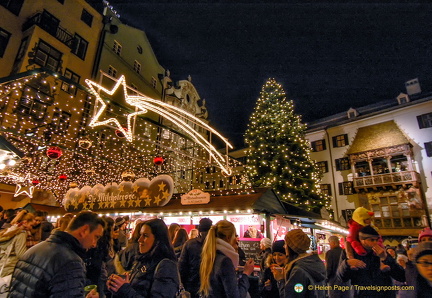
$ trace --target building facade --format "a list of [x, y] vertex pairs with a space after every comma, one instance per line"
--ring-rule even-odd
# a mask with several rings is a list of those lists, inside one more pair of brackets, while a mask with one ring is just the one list
[[399, 94], [397, 98], [356, 109], [352, 108], [345, 113], [341, 113], [309, 123], [306, 136], [312, 147], [311, 157], [315, 160], [322, 174], [320, 189], [332, 197], [332, 205], [335, 215], [335, 220], [345, 224], [354, 209], [362, 206], [374, 211], [375, 215], [374, 223], [384, 236], [416, 236], [421, 228], [430, 224], [429, 214], [432, 198], [432, 95], [421, 93], [418, 80], [407, 82], [407, 92]]

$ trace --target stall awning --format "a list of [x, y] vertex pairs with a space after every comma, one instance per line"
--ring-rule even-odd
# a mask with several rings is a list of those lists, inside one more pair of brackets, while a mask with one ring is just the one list
[[45, 211], [47, 212], [49, 216], [57, 216], [62, 215], [66, 213], [66, 211], [64, 208], [55, 206], [45, 205], [40, 204], [28, 203], [22, 208], [32, 213], [36, 211]]
[[285, 202], [282, 202], [286, 210], [286, 214], [289, 216], [297, 217], [301, 218], [318, 219], [322, 219], [321, 215], [316, 213], [304, 210], [301, 208]]
[[255, 212], [260, 212], [272, 214], [285, 214], [285, 209], [282, 203], [272, 189], [264, 188], [257, 188], [254, 193], [246, 194], [212, 196], [208, 204], [181, 205], [181, 198], [173, 198], [163, 207], [144, 208], [140, 211], [150, 213], [155, 213], [164, 212], [162, 213], [176, 212], [199, 211], [208, 212], [212, 211], [217, 212], [222, 212], [226, 210], [252, 210]]
[[11, 144], [7, 139], [0, 135], [0, 150], [8, 151], [13, 153], [17, 155], [18, 157], [22, 158], [24, 155], [24, 153]]
[[354, 140], [347, 153], [347, 154], [351, 154], [389, 147], [406, 144], [409, 144], [409, 141], [404, 135], [396, 124], [393, 120], [359, 128], [356, 135]]

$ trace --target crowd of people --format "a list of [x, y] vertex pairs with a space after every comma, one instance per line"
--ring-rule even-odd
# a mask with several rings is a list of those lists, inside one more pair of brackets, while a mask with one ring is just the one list
[[384, 247], [379, 232], [372, 224], [370, 212], [363, 209], [356, 211], [350, 224], [350, 234], [343, 249], [337, 236], [331, 236], [328, 240], [330, 247], [323, 261], [316, 252], [310, 250], [311, 238], [299, 228], [287, 232], [282, 240], [272, 241], [268, 238], [261, 238], [258, 257], [259, 275], [258, 291], [251, 290], [251, 276], [255, 269], [254, 259], [246, 259], [239, 245], [238, 235], [234, 224], [224, 219], [214, 223], [208, 218], [202, 218], [196, 228], [188, 231], [176, 223], [167, 226], [162, 219], [138, 220], [131, 222], [129, 216], [107, 217], [88, 210], [75, 214], [64, 214], [54, 225], [47, 221], [47, 213], [40, 212], [31, 213], [25, 210], [0, 210], [0, 275], [8, 286], [8, 297], [187, 297], [238, 297], [432, 297], [432, 231], [426, 227], [419, 235], [419, 246], [409, 249], [402, 247]]

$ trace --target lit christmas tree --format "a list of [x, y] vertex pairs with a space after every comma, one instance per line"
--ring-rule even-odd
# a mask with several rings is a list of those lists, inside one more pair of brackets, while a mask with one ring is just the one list
[[301, 123], [301, 118], [294, 113], [293, 101], [287, 100], [283, 87], [273, 79], [269, 79], [263, 87], [252, 115], [245, 134], [245, 142], [248, 146], [246, 170], [254, 187], [272, 187], [281, 199], [309, 211], [319, 212], [322, 207], [330, 208], [329, 198], [319, 192], [318, 184], [319, 180], [319, 173], [310, 157], [310, 150], [309, 145], [305, 138], [305, 125]]

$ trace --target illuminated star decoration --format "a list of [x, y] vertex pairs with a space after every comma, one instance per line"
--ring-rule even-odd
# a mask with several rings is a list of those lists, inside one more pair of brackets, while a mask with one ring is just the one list
[[[96, 96], [97, 103], [101, 104], [100, 108], [89, 124], [91, 127], [105, 125], [112, 123], [124, 134], [130, 143], [133, 139], [133, 134], [131, 121], [132, 117], [145, 113], [150, 110], [163, 117], [169, 120], [185, 131], [195, 142], [208, 152], [210, 156], [217, 164], [226, 175], [232, 175], [232, 170], [228, 165], [228, 156], [224, 157], [194, 126], [200, 127], [220, 138], [225, 144], [227, 148], [234, 148], [226, 139], [214, 129], [197, 117], [190, 113], [172, 105], [149, 97], [133, 89], [134, 94], [139, 95], [129, 95], [124, 75], [122, 75], [116, 83], [112, 90], [109, 90], [88, 79], [85, 80], [90, 87], [91, 92]], [[106, 103], [101, 99], [100, 94], [96, 91], [94, 87], [110, 95], [111, 95], [118, 89], [121, 84], [123, 87], [126, 103], [140, 110], [128, 115], [127, 131], [122, 127], [117, 119], [113, 118], [103, 121], [98, 120], [107, 107]]]
[[[143, 110], [128, 114], [127, 119], [127, 129], [124, 128], [116, 118], [110, 118], [104, 121], [100, 121], [101, 115], [106, 111], [107, 105], [100, 95], [100, 91], [102, 91], [109, 95], [113, 95], [122, 84], [125, 96], [127, 91], [126, 86], [125, 77], [122, 75], [115, 85], [111, 91], [101, 86], [90, 80], [86, 79], [85, 81], [89, 87], [91, 92], [96, 98], [96, 109], [100, 102], [100, 106], [95, 115], [90, 121], [89, 126], [94, 127], [98, 126], [111, 124], [115, 125], [118, 130], [121, 131], [129, 142], [133, 142], [133, 132], [132, 128], [131, 119], [137, 115], [144, 114], [148, 111]], [[99, 92], [94, 89], [96, 88], [100, 90]]]
[[26, 194], [28, 197], [32, 198], [33, 196], [34, 186], [29, 184], [29, 180], [30, 176], [28, 173], [25, 177], [20, 179], [19, 183], [16, 184], [16, 187], [14, 197], [16, 197], [22, 194]]

